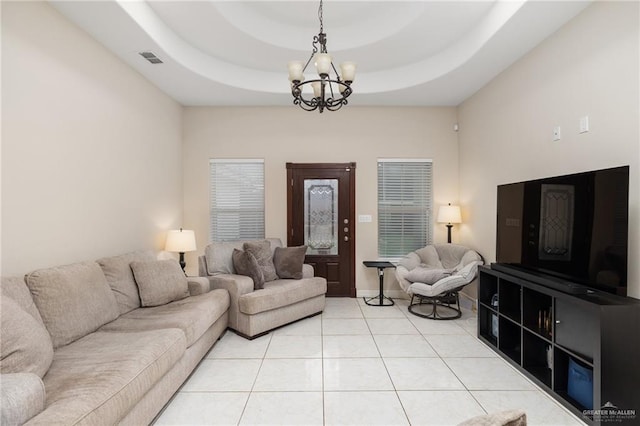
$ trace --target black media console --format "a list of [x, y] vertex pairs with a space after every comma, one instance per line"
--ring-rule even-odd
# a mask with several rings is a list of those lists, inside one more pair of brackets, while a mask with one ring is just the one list
[[[574, 293], [559, 291], [557, 286], [547, 286], [534, 274], [519, 273], [514, 275], [494, 266], [480, 269], [478, 299], [478, 337], [589, 425], [626, 424], [640, 425], [640, 300], [617, 296], [598, 291]], [[592, 382], [576, 379], [576, 375], [591, 376]], [[592, 406], [585, 406], [585, 401], [592, 401]]]

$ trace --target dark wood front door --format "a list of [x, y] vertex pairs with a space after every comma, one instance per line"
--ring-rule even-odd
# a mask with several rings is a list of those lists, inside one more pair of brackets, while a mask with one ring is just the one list
[[287, 163], [288, 246], [308, 245], [305, 263], [311, 264], [315, 270], [315, 275], [327, 278], [328, 287], [327, 296], [355, 297], [355, 208], [355, 163], [308, 164], [296, 163]]

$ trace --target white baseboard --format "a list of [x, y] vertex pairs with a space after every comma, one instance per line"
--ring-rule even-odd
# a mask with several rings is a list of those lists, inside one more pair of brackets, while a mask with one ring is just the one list
[[461, 292], [459, 293], [460, 297], [460, 304], [462, 308], [468, 309], [474, 311], [478, 310], [477, 309], [477, 300], [472, 298], [465, 294]]

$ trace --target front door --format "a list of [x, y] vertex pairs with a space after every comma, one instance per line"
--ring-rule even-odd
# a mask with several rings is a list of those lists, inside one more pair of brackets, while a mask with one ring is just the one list
[[288, 231], [287, 246], [308, 245], [305, 263], [311, 264], [315, 270], [315, 275], [326, 278], [328, 287], [327, 296], [342, 297], [355, 297], [355, 207], [355, 163], [334, 163], [330, 164], [318, 163], [287, 163], [287, 183]]

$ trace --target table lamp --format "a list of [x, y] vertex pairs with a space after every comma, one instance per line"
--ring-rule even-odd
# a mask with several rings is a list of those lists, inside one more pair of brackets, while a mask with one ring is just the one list
[[448, 230], [448, 238], [447, 242], [451, 244], [451, 231], [453, 224], [461, 223], [461, 216], [460, 207], [456, 205], [452, 206], [450, 202], [447, 206], [442, 206], [439, 208], [437, 220], [438, 223], [446, 223]]
[[184, 230], [181, 228], [178, 230], [169, 230], [166, 241], [165, 250], [171, 252], [178, 252], [180, 257], [179, 263], [183, 271], [184, 271], [186, 264], [184, 260], [184, 252], [196, 251], [196, 244], [194, 232], [193, 230]]

